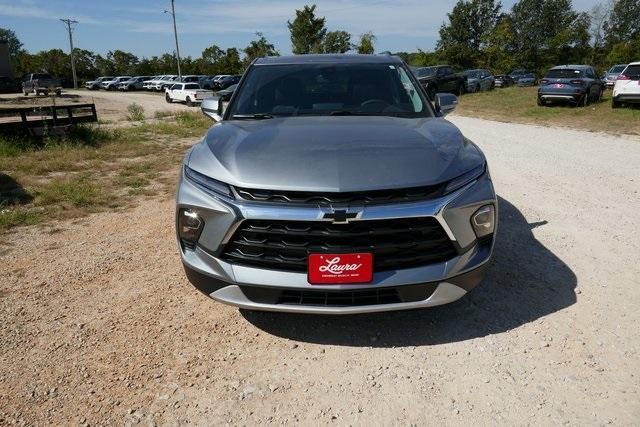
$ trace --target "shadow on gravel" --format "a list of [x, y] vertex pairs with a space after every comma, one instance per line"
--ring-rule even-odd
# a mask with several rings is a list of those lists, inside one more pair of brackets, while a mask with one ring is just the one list
[[348, 316], [295, 315], [280, 313], [266, 313], [241, 310], [241, 314], [251, 323], [265, 332], [284, 338], [313, 343], [352, 346], [393, 347], [429, 345], [467, 340], [510, 330], [567, 307], [575, 303], [576, 276], [564, 262], [534, 238], [531, 229], [545, 225], [546, 221], [529, 224], [515, 206], [499, 197], [500, 221], [493, 261], [482, 283], [459, 301], [451, 304], [429, 309]]
[[15, 179], [8, 175], [0, 173], [0, 208], [4, 205], [19, 204], [25, 204], [31, 202], [33, 198]]

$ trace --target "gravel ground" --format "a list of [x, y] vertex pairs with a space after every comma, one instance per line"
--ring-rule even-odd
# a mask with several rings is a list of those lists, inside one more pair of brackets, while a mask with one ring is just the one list
[[494, 261], [483, 284], [455, 304], [428, 310], [335, 318], [329, 317], [249, 313], [215, 303], [193, 289], [183, 276], [173, 235], [172, 199], [147, 199], [128, 212], [96, 214], [78, 221], [18, 229], [0, 239], [0, 424], [225, 424], [437, 424], [636, 425], [640, 419], [640, 310], [640, 246], [637, 237], [640, 232], [640, 139], [457, 117], [451, 119], [486, 151], [500, 200], [501, 220]]

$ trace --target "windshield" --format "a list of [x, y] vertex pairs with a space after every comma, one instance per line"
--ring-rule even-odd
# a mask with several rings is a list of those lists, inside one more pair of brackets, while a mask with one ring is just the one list
[[545, 76], [547, 78], [575, 78], [582, 77], [582, 71], [573, 69], [552, 69], [547, 72]]
[[304, 115], [380, 115], [410, 117], [428, 117], [432, 116], [426, 100], [402, 67], [389, 64], [309, 64], [254, 66], [250, 70], [234, 102], [230, 107], [229, 117], [258, 115], [281, 116]]
[[616, 74], [618, 74], [622, 72], [626, 66], [627, 65], [619, 65], [612, 67], [609, 71], [609, 73]]
[[473, 78], [479, 78], [480, 76], [480, 72], [475, 70], [468, 70], [463, 73], [465, 76]]
[[424, 67], [422, 68], [417, 68], [413, 70], [416, 77], [420, 78], [423, 77], [427, 77], [434, 76], [436, 72], [436, 68], [432, 67]]

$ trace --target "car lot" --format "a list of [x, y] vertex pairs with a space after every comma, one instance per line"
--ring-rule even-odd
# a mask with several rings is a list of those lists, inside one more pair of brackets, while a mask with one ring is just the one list
[[[196, 292], [183, 276], [173, 235], [173, 198], [162, 195], [143, 199], [136, 208], [92, 215], [80, 220], [17, 229], [3, 236], [0, 245], [0, 391], [0, 424], [135, 423], [175, 424], [188, 421], [201, 424], [312, 423], [364, 424], [373, 420], [385, 424], [427, 424], [436, 420], [488, 424], [634, 424], [640, 417], [640, 342], [637, 282], [640, 272], [637, 261], [639, 224], [640, 138], [451, 116], [452, 121], [487, 154], [500, 199], [500, 221], [495, 259], [486, 279], [476, 290], [455, 304], [431, 310], [337, 318], [248, 313], [217, 304]], [[167, 104], [161, 94], [70, 91], [71, 95], [95, 97], [101, 117], [116, 121], [125, 116], [127, 105], [134, 101], [144, 106], [147, 115], [170, 109], [196, 111], [180, 104]]]

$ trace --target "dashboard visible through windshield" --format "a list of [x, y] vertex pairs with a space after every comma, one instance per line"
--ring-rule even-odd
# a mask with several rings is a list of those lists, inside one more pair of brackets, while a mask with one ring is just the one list
[[275, 116], [378, 115], [405, 117], [431, 117], [433, 114], [427, 100], [403, 67], [392, 64], [291, 64], [287, 65], [269, 65], [252, 67], [241, 86], [237, 96], [229, 107], [228, 119], [267, 118]]

